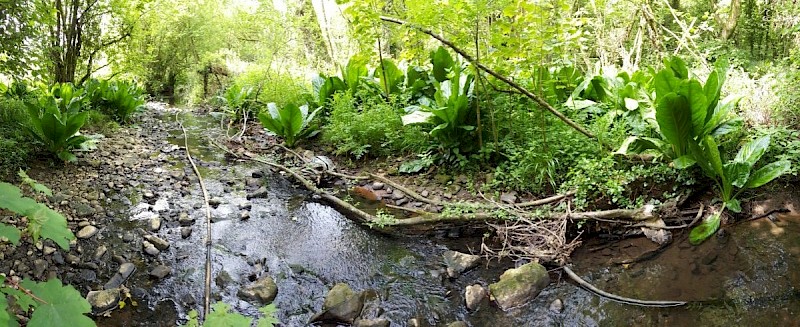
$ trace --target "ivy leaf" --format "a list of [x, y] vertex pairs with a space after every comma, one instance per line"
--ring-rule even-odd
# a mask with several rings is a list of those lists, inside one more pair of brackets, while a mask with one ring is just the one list
[[276, 312], [277, 314], [277, 309], [274, 303], [261, 307], [258, 311], [265, 315], [263, 317], [258, 319], [257, 323], [257, 327], [273, 327], [281, 322], [275, 317]]
[[20, 231], [16, 227], [0, 223], [0, 237], [4, 237], [9, 240], [12, 244], [17, 245], [19, 242], [21, 235]]
[[33, 327], [43, 326], [54, 327], [74, 327], [95, 326], [95, 322], [84, 314], [90, 312], [91, 306], [72, 285], [63, 286], [60, 280], [56, 279], [52, 279], [48, 281], [37, 283], [27, 280], [22, 281], [23, 286], [27, 288], [35, 295], [47, 304], [40, 303], [31, 316], [28, 326]]
[[205, 320], [203, 326], [208, 327], [248, 327], [251, 325], [252, 319], [234, 312], [234, 313], [229, 312], [230, 306], [222, 302], [218, 302], [212, 305], [212, 311]]

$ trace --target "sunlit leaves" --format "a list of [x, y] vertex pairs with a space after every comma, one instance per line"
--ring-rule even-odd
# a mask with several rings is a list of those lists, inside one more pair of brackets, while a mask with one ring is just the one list
[[236, 313], [230, 313], [230, 306], [222, 302], [217, 302], [212, 305], [212, 311], [206, 319], [203, 325], [205, 327], [248, 327], [251, 325], [252, 319]]
[[[28, 217], [28, 225], [26, 229], [35, 241], [40, 237], [51, 239], [63, 249], [69, 249], [69, 241], [75, 238], [72, 232], [68, 229], [66, 219], [60, 214], [28, 197], [24, 197], [16, 186], [4, 182], [0, 182], [0, 194], [5, 195], [0, 198], [0, 208], [9, 210], [17, 214]], [[14, 243], [19, 242], [19, 235], [10, 230], [7, 225], [0, 225], [0, 236], [4, 236]]]
[[710, 236], [714, 234], [719, 228], [721, 218], [719, 213], [715, 213], [704, 220], [701, 224], [697, 226], [692, 229], [689, 235], [689, 240], [691, 244], [696, 245], [700, 244]]
[[74, 327], [95, 326], [95, 322], [85, 315], [90, 312], [91, 306], [72, 285], [63, 286], [60, 280], [56, 279], [52, 279], [46, 282], [41, 282], [23, 281], [22, 286], [28, 289], [41, 300], [47, 303], [37, 303], [36, 308], [29, 321], [28, 326], [34, 327], [39, 326], [62, 327]]

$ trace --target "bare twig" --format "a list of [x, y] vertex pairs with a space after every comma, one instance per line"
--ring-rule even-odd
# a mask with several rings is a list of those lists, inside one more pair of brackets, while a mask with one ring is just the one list
[[631, 305], [650, 307], [672, 307], [681, 306], [688, 303], [684, 301], [659, 301], [639, 300], [620, 296], [601, 290], [587, 282], [578, 276], [567, 266], [562, 266], [563, 269], [571, 279], [587, 290], [595, 294], [613, 301]]
[[208, 192], [205, 186], [202, 176], [191, 155], [188, 140], [187, 132], [181, 121], [178, 118], [178, 112], [176, 112], [176, 118], [182, 130], [184, 137], [186, 155], [192, 167], [194, 172], [198, 178], [199, 183], [203, 196], [205, 204], [206, 222], [206, 238], [205, 242], [206, 250], [205, 277], [204, 306], [204, 317], [208, 317], [210, 310], [210, 302], [211, 296], [210, 292], [211, 284], [211, 246], [212, 242], [211, 233], [211, 211]]

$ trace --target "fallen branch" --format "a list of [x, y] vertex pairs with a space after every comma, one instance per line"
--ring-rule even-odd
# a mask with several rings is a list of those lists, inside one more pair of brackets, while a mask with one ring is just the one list
[[673, 307], [685, 305], [688, 303], [684, 301], [659, 301], [641, 300], [624, 297], [609, 293], [599, 289], [584, 280], [578, 276], [567, 266], [563, 266], [562, 268], [571, 279], [588, 291], [600, 296], [616, 302], [638, 306], [651, 307]]
[[190, 151], [187, 132], [181, 121], [178, 118], [178, 112], [176, 112], [176, 122], [177, 120], [183, 132], [186, 155], [198, 179], [205, 203], [206, 223], [207, 228], [205, 245], [206, 249], [205, 276], [204, 301], [204, 317], [207, 318], [210, 312], [210, 302], [211, 296], [210, 292], [211, 284], [211, 246], [212, 242], [211, 235], [211, 212], [208, 193], [201, 174], [192, 157]]

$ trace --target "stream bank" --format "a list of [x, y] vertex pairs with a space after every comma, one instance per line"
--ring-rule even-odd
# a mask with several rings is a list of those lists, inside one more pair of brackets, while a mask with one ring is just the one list
[[[354, 223], [294, 185], [282, 175], [255, 164], [226, 162], [222, 152], [204, 141], [206, 136], [224, 135], [214, 118], [181, 114], [189, 133], [189, 143], [214, 202], [212, 230], [213, 298], [231, 304], [236, 311], [255, 316], [258, 305], [239, 296], [242, 288], [269, 275], [276, 282], [278, 317], [285, 326], [304, 326], [321, 308], [325, 295], [336, 283], [345, 282], [356, 291], [373, 290], [364, 312], [367, 318], [383, 317], [394, 326], [406, 326], [413, 318], [422, 325], [441, 326], [460, 320], [471, 326], [619, 325], [674, 325], [702, 321], [704, 325], [756, 324], [786, 325], [800, 307], [797, 295], [800, 244], [795, 232], [800, 231], [796, 188], [785, 189], [783, 198], [765, 202], [764, 208], [788, 207], [793, 213], [778, 216], [775, 223], [765, 219], [733, 226], [697, 248], [689, 245], [678, 232], [673, 243], [654, 260], [628, 265], [614, 262], [625, 256], [634, 257], [656, 246], [642, 237], [617, 241], [590, 240], [573, 255], [573, 270], [598, 287], [632, 298], [699, 301], [684, 308], [637, 308], [599, 298], [570, 283], [556, 271], [550, 273], [553, 283], [527, 304], [504, 312], [488, 302], [471, 312], [464, 306], [464, 290], [471, 284], [492, 284], [505, 269], [522, 263], [488, 261], [456, 278], [447, 277], [443, 256], [446, 251], [477, 252], [481, 240], [465, 230], [439, 237], [386, 235]], [[79, 163], [56, 168], [40, 167], [28, 172], [34, 178], [52, 187], [56, 194], [48, 201], [69, 217], [70, 226], [80, 237], [70, 251], [62, 251], [46, 241], [40, 247], [5, 249], [2, 271], [42, 279], [55, 275], [84, 293], [101, 290], [123, 269], [135, 268], [124, 283], [130, 294], [125, 306], [97, 319], [100, 326], [174, 326], [189, 309], [201, 309], [205, 258], [205, 219], [197, 180], [184, 158], [182, 132], [175, 122], [175, 109], [153, 105], [134, 127], [124, 128], [102, 140], [97, 151], [80, 155]]]

